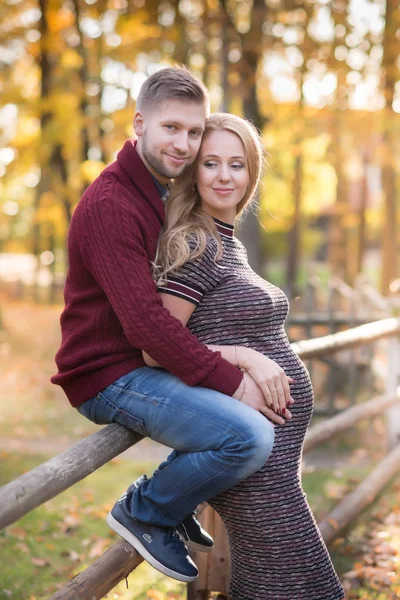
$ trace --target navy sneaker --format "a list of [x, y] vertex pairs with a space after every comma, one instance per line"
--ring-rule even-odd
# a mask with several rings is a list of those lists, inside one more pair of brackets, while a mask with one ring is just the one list
[[191, 582], [197, 579], [198, 569], [188, 554], [187, 548], [174, 527], [163, 527], [141, 522], [131, 516], [130, 511], [131, 499], [137, 488], [133, 483], [116, 503], [106, 519], [109, 526], [136, 549], [139, 554], [151, 565], [160, 572], [172, 578], [185, 582]]
[[[202, 527], [196, 517], [197, 511], [195, 510], [188, 516], [175, 528], [182, 537], [185, 543], [190, 548], [202, 552], [210, 552], [214, 546], [214, 540]], [[137, 488], [147, 479], [147, 475], [143, 475], [132, 484]]]
[[202, 527], [200, 523], [196, 518], [197, 512], [193, 511], [190, 515], [183, 520], [181, 524], [177, 526], [177, 530], [181, 535], [189, 548], [202, 552], [210, 552], [214, 546], [214, 540]]

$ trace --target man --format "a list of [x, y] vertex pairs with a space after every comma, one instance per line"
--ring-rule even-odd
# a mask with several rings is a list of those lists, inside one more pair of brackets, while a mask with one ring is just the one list
[[[134, 126], [137, 142], [127, 141], [115, 161], [87, 189], [73, 215], [68, 238], [69, 266], [65, 289], [65, 308], [61, 317], [62, 343], [56, 357], [59, 372], [51, 380], [63, 388], [72, 405], [97, 424], [116, 422], [175, 449], [149, 480], [145, 476], [131, 485], [106, 518], [110, 526], [137, 549], [146, 560], [161, 572], [182, 581], [193, 581], [199, 573], [177, 531], [199, 549], [209, 550], [214, 542], [201, 528], [193, 513], [198, 504], [235, 485], [260, 468], [268, 458], [273, 444], [273, 429], [265, 417], [245, 404], [256, 408], [265, 402], [261, 392], [253, 380], [203, 345], [163, 308], [151, 274], [151, 267], [164, 218], [164, 201], [168, 193], [167, 184], [196, 159], [208, 111], [207, 89], [185, 69], [169, 68], [157, 72], [146, 80], [138, 98]], [[166, 369], [156, 370], [144, 365], [142, 349]], [[279, 416], [270, 415], [277, 422], [284, 422]]]

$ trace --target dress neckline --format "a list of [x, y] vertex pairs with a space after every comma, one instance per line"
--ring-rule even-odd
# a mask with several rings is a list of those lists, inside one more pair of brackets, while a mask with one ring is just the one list
[[230, 224], [222, 222], [214, 217], [213, 217], [218, 233], [223, 236], [233, 238], [234, 236], [234, 226]]

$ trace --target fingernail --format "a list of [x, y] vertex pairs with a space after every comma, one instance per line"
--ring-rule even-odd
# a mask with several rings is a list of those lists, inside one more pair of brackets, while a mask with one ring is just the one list
[[286, 412], [286, 408], [282, 408], [282, 414], [285, 414]]

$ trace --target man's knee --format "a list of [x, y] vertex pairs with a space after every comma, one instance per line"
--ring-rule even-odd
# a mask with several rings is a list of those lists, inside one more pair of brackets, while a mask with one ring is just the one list
[[269, 421], [259, 413], [254, 412], [250, 419], [244, 420], [238, 425], [232, 429], [232, 435], [229, 440], [226, 440], [225, 451], [229, 454], [235, 454], [238, 459], [239, 467], [239, 471], [243, 471], [244, 477], [246, 477], [260, 469], [268, 459], [272, 451], [274, 442], [274, 431], [273, 427]]
[[263, 422], [259, 426], [255, 426], [249, 430], [248, 447], [246, 454], [246, 462], [248, 467], [251, 472], [256, 472], [266, 463], [272, 451], [274, 442], [274, 428], [268, 420], [260, 415]]

